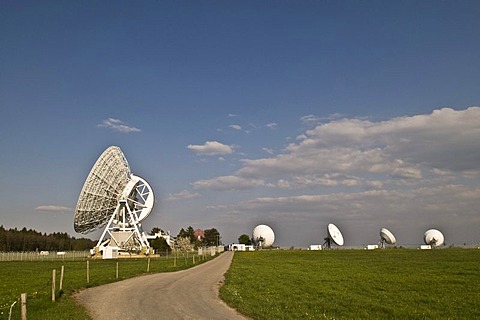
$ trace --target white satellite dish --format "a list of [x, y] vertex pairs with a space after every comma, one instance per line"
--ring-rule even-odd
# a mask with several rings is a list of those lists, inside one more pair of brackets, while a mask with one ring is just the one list
[[424, 236], [424, 240], [426, 244], [431, 246], [432, 247], [436, 247], [441, 246], [444, 242], [444, 236], [439, 230], [435, 229], [430, 229], [425, 232]]
[[75, 211], [74, 224], [75, 231], [84, 234], [106, 226], [96, 246], [100, 251], [107, 246], [116, 247], [120, 250], [131, 251], [140, 251], [148, 253], [150, 247], [140, 223], [152, 212], [154, 201], [154, 193], [147, 181], [131, 173], [129, 165], [123, 153], [119, 147], [111, 146], [102, 153], [91, 170], [80, 193]]
[[384, 248], [386, 243], [391, 245], [396, 243], [396, 239], [392, 232], [385, 228], [382, 228], [380, 231], [380, 236], [381, 238], [379, 244], [380, 242], [380, 248]]
[[342, 234], [335, 224], [330, 223], [327, 228], [328, 233], [328, 237], [325, 238], [324, 247], [329, 248], [331, 248], [332, 241], [335, 245], [342, 246], [344, 245], [344, 239]]
[[270, 247], [273, 245], [275, 237], [272, 228], [266, 225], [258, 225], [253, 229], [252, 236], [253, 240], [258, 247], [261, 248], [265, 248]]

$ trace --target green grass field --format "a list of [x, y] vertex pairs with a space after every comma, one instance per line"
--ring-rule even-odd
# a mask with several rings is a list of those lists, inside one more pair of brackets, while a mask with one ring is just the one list
[[219, 290], [223, 300], [244, 314], [254, 319], [480, 319], [480, 250], [468, 249], [417, 250], [413, 249], [387, 249], [382, 250], [280, 251], [240, 252], [235, 253], [232, 265], [226, 276], [224, 286]]
[[[74, 292], [83, 288], [91, 287], [116, 281], [147, 273], [148, 262], [147, 258], [133, 259], [126, 259], [113, 260], [89, 260], [89, 283], [87, 283], [86, 270], [86, 261], [34, 261], [0, 262], [0, 320], [8, 319], [11, 304], [17, 301], [12, 310], [11, 319], [20, 319], [20, 293], [27, 293], [27, 314], [29, 320], [36, 319], [48, 320], [63, 319], [89, 319], [83, 308], [76, 304], [72, 296]], [[182, 256], [174, 260], [172, 256], [168, 258], [150, 258], [149, 273], [177, 271], [193, 266], [193, 258], [190, 254], [188, 258]], [[52, 269], [56, 269], [56, 302], [51, 301]], [[60, 271], [63, 264], [64, 268], [63, 291], [59, 290]], [[196, 255], [195, 260], [196, 265], [205, 261]], [[116, 265], [118, 261], [118, 280], [116, 276]]]

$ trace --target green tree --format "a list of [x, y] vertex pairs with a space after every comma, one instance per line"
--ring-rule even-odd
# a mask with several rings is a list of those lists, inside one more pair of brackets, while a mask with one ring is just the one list
[[153, 227], [150, 233], [150, 235], [154, 235], [158, 233], [161, 233], [162, 231], [163, 230], [158, 227], [154, 227], [154, 229]]
[[95, 243], [93, 240], [84, 238], [77, 239], [61, 232], [49, 234], [38, 232], [32, 229], [26, 229], [25, 227], [20, 230], [16, 228], [7, 230], [2, 226], [0, 226], [0, 251], [28, 251], [51, 250], [55, 251], [74, 250], [86, 250], [94, 247]]
[[190, 243], [195, 243], [195, 240], [194, 231], [193, 227], [189, 226], [186, 230], [182, 228], [177, 236], [177, 238], [185, 238], [189, 239]]
[[161, 254], [164, 253], [169, 253], [171, 252], [171, 248], [170, 247], [164, 238], [160, 237], [158, 237], [151, 241], [151, 246], [156, 252]]
[[204, 230], [204, 244], [207, 246], [216, 246], [221, 244], [221, 238], [220, 234], [217, 229], [213, 228], [212, 229], [208, 229]]
[[239, 244], [251, 245], [252, 243], [250, 238], [247, 234], [243, 234], [238, 238]]

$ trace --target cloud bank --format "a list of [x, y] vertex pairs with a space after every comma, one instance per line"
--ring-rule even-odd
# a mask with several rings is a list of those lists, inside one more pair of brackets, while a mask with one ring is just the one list
[[[446, 108], [434, 111], [430, 114], [395, 118], [390, 120], [378, 122], [354, 119], [344, 119], [319, 125], [297, 137], [297, 142], [289, 144], [281, 153], [273, 157], [256, 159], [242, 159], [243, 167], [233, 174], [229, 181], [238, 181], [240, 188], [245, 188], [245, 181], [252, 181], [252, 187], [259, 186], [258, 179], [264, 180], [264, 185], [271, 185], [281, 182], [283, 189], [287, 184], [293, 188], [320, 186], [356, 186], [379, 187], [387, 183], [399, 183], [400, 179], [405, 182], [422, 179], [426, 176], [442, 176], [450, 174], [477, 175], [480, 171], [480, 107], [472, 107], [461, 111]], [[225, 145], [196, 146], [200, 152], [213, 153], [215, 149], [221, 150]], [[209, 187], [213, 185], [218, 188], [218, 178], [213, 178], [210, 184], [205, 181], [193, 185]], [[232, 190], [233, 184], [225, 184], [227, 190]]]
[[[244, 221], [260, 217], [289, 224], [301, 225], [306, 229], [320, 219], [325, 223], [339, 221], [363, 225], [365, 229], [374, 224], [403, 226], [408, 229], [438, 225], [450, 228], [459, 234], [473, 223], [479, 224], [480, 187], [478, 181], [480, 174], [480, 107], [471, 107], [464, 110], [440, 109], [428, 114], [398, 117], [382, 121], [373, 121], [362, 119], [335, 119], [317, 125], [299, 135], [294, 142], [287, 145], [280, 153], [263, 158], [241, 160], [241, 167], [231, 174], [198, 181], [191, 183], [195, 190], [231, 192], [236, 190], [253, 191], [245, 199], [233, 204], [213, 205], [209, 209], [225, 213], [225, 221]], [[302, 121], [320, 120], [312, 116], [306, 116]], [[467, 235], [463, 232], [466, 238], [474, 239], [474, 234]], [[351, 240], [366, 241], [359, 237]]]

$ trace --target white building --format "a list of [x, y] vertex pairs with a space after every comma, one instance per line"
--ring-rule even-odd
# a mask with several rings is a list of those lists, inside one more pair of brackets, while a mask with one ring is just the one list
[[253, 245], [237, 244], [230, 244], [228, 248], [229, 251], [255, 251], [255, 249]]
[[164, 238], [167, 244], [172, 248], [173, 248], [175, 240], [173, 236], [172, 238], [169, 231], [166, 232], [166, 233], [162, 231], [158, 233], [156, 233], [153, 235], [146, 235], [147, 240], [151, 241], [157, 238]]

